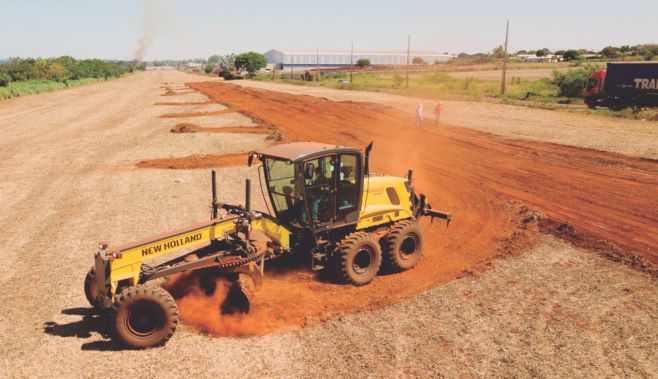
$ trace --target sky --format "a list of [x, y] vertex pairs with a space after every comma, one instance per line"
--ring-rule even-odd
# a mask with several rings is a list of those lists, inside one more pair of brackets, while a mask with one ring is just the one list
[[250, 51], [264, 52], [272, 48], [323, 49], [348, 49], [353, 41], [356, 50], [406, 50], [407, 34], [411, 34], [411, 49], [456, 53], [487, 52], [504, 42], [505, 20], [510, 19], [509, 51], [519, 50], [584, 48], [598, 50], [609, 45], [629, 45], [658, 42], [658, 0], [627, 0], [622, 2], [609, 0], [557, 0], [531, 1], [506, 0], [498, 1], [472, 0], [457, 1], [425, 0], [350, 0], [299, 1], [281, 0], [260, 1], [188, 0], [108, 0], [104, 1], [44, 0], [0, 0], [0, 58], [17, 57], [49, 57], [69, 55], [73, 57], [130, 60], [134, 58], [142, 40], [144, 60], [201, 58], [216, 54]]

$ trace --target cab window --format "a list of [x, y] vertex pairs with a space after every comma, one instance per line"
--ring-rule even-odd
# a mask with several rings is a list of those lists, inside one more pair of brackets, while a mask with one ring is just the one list
[[356, 220], [358, 216], [359, 205], [360, 177], [360, 161], [357, 155], [353, 154], [340, 154], [338, 161], [338, 184], [336, 201], [337, 215], [337, 221], [351, 222]]
[[263, 162], [265, 163], [271, 201], [275, 212], [278, 218], [285, 222], [292, 222], [304, 220], [305, 216], [304, 204], [301, 198], [299, 190], [295, 188], [295, 166], [286, 161], [268, 158]]
[[335, 186], [335, 158], [333, 155], [311, 160], [305, 162], [305, 181], [307, 201], [312, 223], [323, 223], [332, 220], [334, 216], [333, 207], [334, 209], [334, 199], [333, 194]]

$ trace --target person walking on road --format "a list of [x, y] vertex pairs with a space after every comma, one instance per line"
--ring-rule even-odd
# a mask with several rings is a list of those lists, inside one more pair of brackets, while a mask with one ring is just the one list
[[424, 115], [423, 110], [423, 106], [422, 102], [419, 102], [416, 107], [416, 111], [417, 127], [422, 127], [422, 124]]
[[434, 109], [435, 119], [435, 124], [438, 125], [441, 113], [442, 113], [443, 109], [442, 103], [440, 100], [436, 105]]

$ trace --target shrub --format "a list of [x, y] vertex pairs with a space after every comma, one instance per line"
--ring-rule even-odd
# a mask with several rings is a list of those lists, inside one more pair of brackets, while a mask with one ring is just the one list
[[362, 67], [370, 66], [371, 64], [370, 60], [365, 58], [361, 58], [357, 60], [356, 63], [357, 66]]
[[396, 89], [397, 88], [401, 87], [405, 80], [402, 76], [402, 75], [396, 73], [393, 78], [393, 85]]
[[213, 64], [207, 64], [204, 68], [205, 73], [210, 74], [214, 70], [216, 66]]
[[347, 73], [346, 73], [342, 71], [337, 71], [333, 72], [323, 72], [322, 74], [322, 78], [325, 79], [331, 80], [338, 79], [342, 79], [347, 78]]
[[555, 70], [553, 72], [553, 76], [552, 83], [558, 87], [558, 92], [559, 96], [570, 97], [582, 97], [584, 88], [587, 81], [594, 69], [593, 67], [587, 67], [566, 71], [568, 72], [562, 72]]
[[414, 57], [412, 61], [413, 64], [423, 65], [427, 65], [427, 63], [423, 58], [419, 57]]
[[6, 87], [9, 83], [11, 81], [11, 77], [8, 74], [4, 73], [0, 73], [0, 87]]

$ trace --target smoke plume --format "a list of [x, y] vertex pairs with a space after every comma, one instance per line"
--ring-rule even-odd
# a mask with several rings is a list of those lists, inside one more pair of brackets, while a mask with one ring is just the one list
[[138, 40], [138, 46], [134, 53], [134, 60], [139, 62], [143, 60], [148, 50], [153, 44], [157, 36], [161, 35], [165, 31], [165, 27], [172, 24], [172, 18], [174, 4], [174, 0], [142, 0], [141, 3], [142, 16], [141, 35]]

